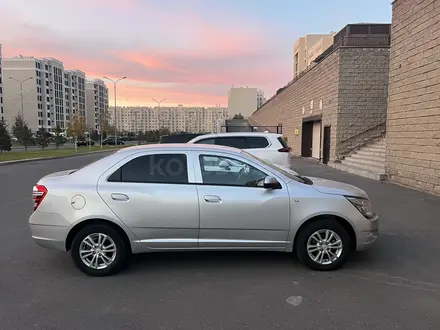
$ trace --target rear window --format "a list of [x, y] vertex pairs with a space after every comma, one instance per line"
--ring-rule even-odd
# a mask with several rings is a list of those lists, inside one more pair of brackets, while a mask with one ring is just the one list
[[279, 141], [283, 148], [288, 148], [288, 144], [286, 142], [283, 137], [278, 137], [278, 141]]

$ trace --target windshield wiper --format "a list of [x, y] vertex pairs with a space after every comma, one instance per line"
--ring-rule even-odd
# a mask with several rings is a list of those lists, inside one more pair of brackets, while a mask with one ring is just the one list
[[302, 180], [303, 180], [303, 183], [309, 185], [313, 185], [313, 181], [310, 179], [306, 177], [302, 176], [298, 174], [298, 175], [295, 176], [297, 177]]

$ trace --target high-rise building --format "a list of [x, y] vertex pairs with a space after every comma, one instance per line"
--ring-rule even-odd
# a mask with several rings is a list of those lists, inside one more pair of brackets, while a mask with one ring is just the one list
[[103, 80], [99, 79], [95, 79], [86, 81], [86, 98], [87, 120], [87, 128], [95, 130], [98, 132], [102, 131], [101, 130], [101, 125], [107, 113], [108, 109], [108, 89]]
[[266, 101], [266, 99], [263, 91], [259, 90], [257, 92], [257, 109], [261, 107]]
[[4, 112], [3, 105], [3, 86], [2, 81], [3, 77], [2, 72], [2, 46], [0, 43], [0, 119], [2, 120], [4, 119], [3, 110]]
[[32, 131], [36, 131], [41, 128], [51, 131], [57, 124], [63, 129], [67, 127], [68, 121], [65, 111], [64, 104], [64, 95], [63, 84], [64, 66], [62, 62], [52, 58], [39, 59], [34, 57], [29, 57], [19, 56], [14, 58], [7, 58], [3, 59], [3, 88], [4, 116], [10, 125], [13, 123], [17, 114], [20, 113]]
[[295, 43], [293, 49], [293, 77], [296, 77], [300, 73], [310, 66], [315, 59], [320, 55], [329, 47], [333, 44], [333, 38], [336, 33], [333, 32], [329, 34], [309, 34], [303, 37], [300, 37]]
[[264, 92], [256, 88], [242, 87], [232, 87], [228, 92], [228, 113], [232, 116], [240, 114], [245, 118], [250, 117], [253, 113], [255, 111], [264, 104], [265, 101]]
[[85, 86], [86, 78], [85, 73], [79, 70], [66, 70], [64, 73], [64, 86], [65, 104], [66, 120], [69, 121], [73, 119], [73, 116], [79, 116], [85, 120], [87, 119], [86, 106], [86, 90]]
[[[116, 113], [118, 131], [136, 133], [142, 130], [142, 132], [156, 130], [163, 128], [169, 129], [172, 132], [220, 132], [223, 125], [228, 117], [228, 113], [227, 108], [221, 107], [212, 107], [208, 108], [198, 107], [188, 107], [178, 106], [176, 107], [118, 107]], [[110, 124], [114, 126], [114, 108], [109, 108]]]

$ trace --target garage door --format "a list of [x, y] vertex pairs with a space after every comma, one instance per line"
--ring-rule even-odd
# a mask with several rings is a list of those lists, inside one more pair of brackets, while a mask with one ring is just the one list
[[312, 147], [312, 157], [318, 159], [320, 158], [320, 152], [321, 132], [321, 122], [319, 121], [313, 123], [313, 128]]

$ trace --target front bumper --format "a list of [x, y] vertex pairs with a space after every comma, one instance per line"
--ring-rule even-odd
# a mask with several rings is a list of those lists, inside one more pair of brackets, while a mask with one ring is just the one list
[[377, 215], [371, 220], [367, 220], [369, 221], [369, 225], [358, 233], [357, 242], [357, 246], [356, 250], [361, 251], [369, 249], [377, 240], [379, 235], [379, 216]]

